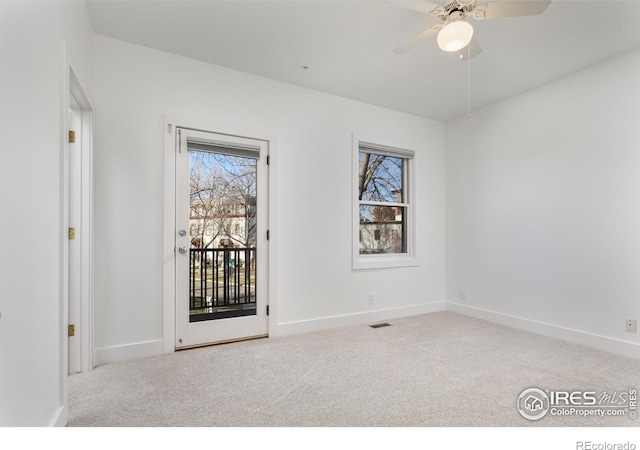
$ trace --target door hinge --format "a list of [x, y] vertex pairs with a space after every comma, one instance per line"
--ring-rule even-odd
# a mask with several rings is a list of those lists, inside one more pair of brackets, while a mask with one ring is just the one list
[[178, 138], [178, 150], [180, 154], [181, 152], [181, 146], [182, 142], [181, 135], [181, 130], [179, 129], [177, 130]]
[[75, 228], [71, 227], [69, 227], [68, 230], [68, 239], [71, 240], [75, 239]]
[[266, 160], [267, 165], [270, 165], [270, 155], [267, 155]]
[[75, 143], [75, 131], [69, 130], [69, 132], [68, 139], [69, 143]]
[[75, 325], [73, 324], [69, 324], [68, 327], [68, 337], [73, 337], [75, 334]]
[[270, 312], [269, 305], [266, 305], [266, 314], [268, 317]]
[[270, 230], [267, 230], [266, 233], [266, 239], [269, 240], [270, 240]]
[[173, 134], [173, 125], [171, 124], [167, 124], [167, 128], [168, 134]]

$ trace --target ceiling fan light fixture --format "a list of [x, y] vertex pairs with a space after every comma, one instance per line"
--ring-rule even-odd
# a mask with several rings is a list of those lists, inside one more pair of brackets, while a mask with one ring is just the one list
[[437, 35], [437, 41], [439, 46], [443, 51], [450, 52], [454, 52], [462, 49], [468, 45], [473, 36], [473, 28], [470, 23], [462, 20], [451, 22], [442, 28]]

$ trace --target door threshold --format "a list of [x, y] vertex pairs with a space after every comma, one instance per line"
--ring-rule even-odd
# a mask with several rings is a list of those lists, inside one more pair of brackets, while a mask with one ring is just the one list
[[193, 346], [187, 346], [175, 348], [176, 353], [178, 351], [188, 350], [198, 348], [216, 346], [247, 341], [256, 340], [261, 339], [268, 338], [268, 334], [263, 335], [259, 335], [240, 338], [226, 340], [213, 342], [209, 343], [192, 345]]

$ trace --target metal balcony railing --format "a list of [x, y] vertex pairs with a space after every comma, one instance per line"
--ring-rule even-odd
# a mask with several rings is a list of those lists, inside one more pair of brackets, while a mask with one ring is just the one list
[[251, 315], [256, 314], [256, 295], [255, 248], [190, 248], [190, 296], [190, 322]]

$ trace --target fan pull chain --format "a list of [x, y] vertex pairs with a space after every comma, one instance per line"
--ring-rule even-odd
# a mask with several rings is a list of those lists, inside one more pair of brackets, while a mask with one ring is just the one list
[[468, 112], [467, 117], [470, 118], [471, 114], [471, 91], [470, 70], [470, 43], [467, 47], [467, 85], [468, 96], [467, 101]]

